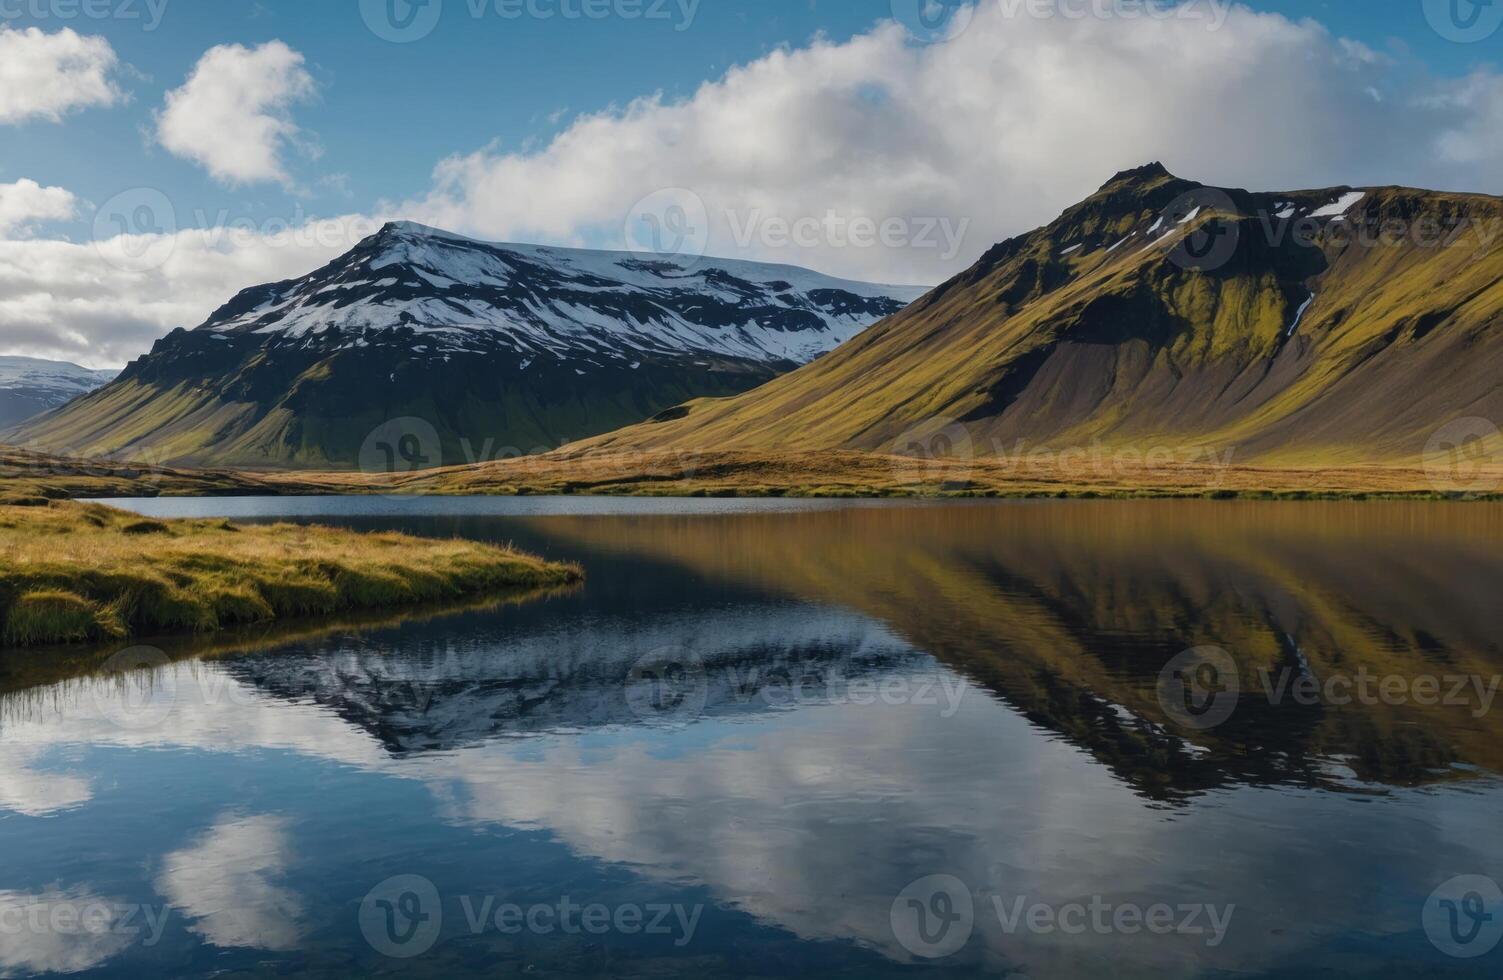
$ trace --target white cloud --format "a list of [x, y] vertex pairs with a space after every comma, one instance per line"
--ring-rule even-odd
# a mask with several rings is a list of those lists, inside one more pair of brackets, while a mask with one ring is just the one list
[[80, 35], [68, 28], [49, 35], [37, 28], [17, 30], [0, 25], [0, 124], [13, 124], [36, 118], [57, 121], [68, 111], [85, 107], [113, 105], [124, 97], [112, 78], [117, 66], [117, 56], [108, 41], [101, 37]]
[[288, 145], [298, 141], [300, 131], [290, 116], [291, 106], [316, 94], [316, 83], [303, 66], [304, 57], [281, 41], [272, 41], [252, 49], [235, 44], [216, 46], [204, 54], [182, 87], [167, 93], [165, 106], [157, 118], [157, 138], [169, 152], [204, 166], [216, 179], [233, 185], [269, 181], [289, 183], [283, 157]]
[[90, 928], [79, 927], [64, 929], [6, 928], [4, 942], [0, 944], [0, 976], [80, 973], [98, 968], [125, 950], [133, 940], [119, 920], [124, 904], [117, 899], [106, 899], [82, 889], [64, 891], [53, 888], [39, 894], [0, 890], [0, 918], [9, 923], [52, 922], [54, 914], [66, 916], [66, 921], [73, 921], [85, 915], [92, 916]]
[[12, 183], [0, 183], [0, 239], [19, 231], [22, 235], [26, 234], [29, 223], [36, 221], [65, 220], [74, 217], [76, 210], [76, 199], [72, 193], [61, 187], [44, 187], [31, 179], [22, 179]]
[[0, 241], [0, 352], [75, 361], [88, 367], [117, 367], [148, 349], [153, 341], [175, 328], [195, 326], [241, 289], [257, 284], [302, 276], [347, 250], [379, 226], [374, 219], [347, 217], [301, 223], [292, 229], [228, 227], [184, 230], [162, 235], [115, 236], [88, 244], [51, 240]]
[[166, 856], [156, 886], [164, 898], [193, 922], [188, 928], [209, 943], [220, 948], [251, 948], [279, 951], [295, 949], [302, 934], [303, 901], [298, 894], [276, 883], [287, 875], [292, 861], [285, 818], [264, 815], [247, 817], [226, 816], [191, 846]]
[[1495, 167], [1503, 157], [1503, 76], [1479, 71], [1450, 87], [1433, 101], [1441, 110], [1452, 113], [1456, 124], [1441, 135], [1438, 146], [1442, 159], [1463, 168], [1478, 167]]
[[80, 806], [92, 800], [93, 790], [89, 779], [78, 775], [48, 771], [43, 767], [33, 767], [40, 752], [34, 747], [11, 744], [0, 745], [0, 808], [33, 817], [47, 816]]
[[[1094, 190], [1116, 170], [1160, 159], [1182, 176], [1219, 184], [1275, 190], [1343, 183], [1394, 183], [1503, 191], [1503, 149], [1490, 137], [1502, 102], [1496, 75], [1484, 75], [1443, 101], [1423, 96], [1448, 86], [1329, 33], [1318, 24], [1233, 7], [1218, 30], [1208, 18], [1124, 19], [1006, 16], [1000, 3], [985, 3], [964, 32], [945, 42], [919, 47], [891, 23], [843, 44], [819, 40], [804, 49], [775, 52], [705, 85], [684, 102], [645, 97], [621, 109], [581, 117], [543, 149], [504, 153], [491, 148], [445, 160], [436, 171], [436, 191], [403, 209], [430, 223], [495, 238], [616, 242], [633, 203], [661, 187], [687, 187], [705, 199], [711, 222], [710, 250], [810, 265], [826, 272], [881, 281], [934, 282], [958, 271], [998, 240], [1042, 224]], [[853, 247], [820, 239], [810, 247], [780, 247], [757, 236], [743, 249], [732, 230], [754, 215], [820, 219], [832, 210], [841, 217], [970, 221], [961, 253], [947, 262], [944, 247]], [[1380, 105], [1372, 91], [1390, 93]]]

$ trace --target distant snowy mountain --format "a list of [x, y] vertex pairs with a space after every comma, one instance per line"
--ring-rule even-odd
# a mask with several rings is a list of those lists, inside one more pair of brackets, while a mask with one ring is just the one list
[[338, 259], [301, 279], [245, 289], [193, 331], [176, 330], [89, 400], [26, 426], [19, 435], [32, 444], [100, 454], [151, 452], [173, 462], [246, 466], [379, 467], [394, 464], [392, 436], [404, 442], [403, 458], [420, 464], [457, 463], [548, 448], [643, 420], [695, 397], [737, 394], [830, 351], [876, 321], [901, 310], [925, 289], [852, 283], [791, 266], [482, 242], [411, 223], [391, 223]]
[[90, 370], [71, 363], [16, 356], [0, 356], [0, 429], [16, 424], [102, 386], [115, 377], [118, 372]]

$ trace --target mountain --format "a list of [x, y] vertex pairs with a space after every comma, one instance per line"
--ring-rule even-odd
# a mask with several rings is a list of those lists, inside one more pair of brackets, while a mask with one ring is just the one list
[[[1388, 187], [1253, 193], [1184, 181], [1156, 164], [1120, 174], [1047, 226], [993, 246], [974, 266], [828, 356], [745, 395], [690, 403], [656, 421], [584, 443], [580, 451], [666, 448], [771, 451], [846, 449], [1004, 455], [1043, 449], [1216, 447], [1237, 460], [1324, 465], [1417, 459], [1429, 445], [1467, 443], [1471, 433], [1495, 441], [1503, 404], [1503, 198]], [[1459, 418], [1467, 432], [1437, 431]]]
[[71, 363], [15, 356], [0, 356], [0, 428], [16, 424], [47, 410], [63, 405], [74, 398], [98, 388], [113, 379], [118, 372], [90, 370]]
[[9, 439], [44, 450], [59, 448], [90, 455], [143, 454], [170, 463], [251, 467], [317, 466], [380, 469], [472, 461], [536, 451], [633, 423], [695, 396], [737, 394], [829, 351], [921, 294], [923, 289], [847, 282], [793, 267], [714, 259], [692, 262], [672, 257], [481, 242], [411, 223], [393, 223], [306, 278], [245, 289], [194, 330], [174, 330], [103, 390], [10, 433]]

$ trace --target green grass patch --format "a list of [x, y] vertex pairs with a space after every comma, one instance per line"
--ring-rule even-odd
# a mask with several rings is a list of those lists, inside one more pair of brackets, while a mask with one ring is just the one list
[[548, 562], [515, 550], [460, 539], [432, 540], [391, 533], [365, 534], [346, 530], [285, 524], [237, 526], [222, 520], [148, 520], [103, 506], [59, 502], [41, 509], [0, 507], [0, 646], [17, 647], [98, 641], [136, 635], [210, 633], [230, 627], [303, 617], [402, 607], [567, 585], [583, 577], [578, 567]]
[[8, 612], [0, 635], [7, 646], [25, 646], [46, 643], [65, 643], [117, 637], [123, 634], [123, 629], [110, 610], [75, 593], [56, 589], [25, 592], [16, 599]]

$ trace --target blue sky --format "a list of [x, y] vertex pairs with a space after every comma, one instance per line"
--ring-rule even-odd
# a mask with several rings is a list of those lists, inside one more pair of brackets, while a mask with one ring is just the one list
[[[337, 213], [383, 199], [403, 199], [425, 185], [436, 162], [448, 155], [496, 143], [514, 149], [555, 136], [575, 113], [600, 111], [657, 90], [671, 97], [689, 96], [699, 84], [781, 45], [802, 46], [819, 32], [841, 42], [893, 15], [886, 4], [860, 0], [701, 0], [687, 28], [675, 0], [664, 20], [503, 18], [494, 12], [474, 19], [469, 0], [451, 0], [433, 33], [417, 43], [390, 44], [368, 30], [355, 3], [310, 3], [305, 0], [169, 0], [154, 31], [144, 0], [114, 0], [139, 20], [15, 17], [12, 26], [65, 27], [108, 38], [121, 60], [141, 75], [128, 83], [132, 101], [120, 110], [79, 113], [60, 126], [36, 121], [8, 134], [0, 154], [0, 180], [28, 176], [98, 202], [127, 186], [163, 186], [185, 212], [225, 208], [278, 215]], [[256, 45], [279, 38], [303, 54], [319, 88], [319, 97], [297, 110], [298, 125], [315, 135], [323, 155], [295, 166], [300, 185], [291, 194], [275, 184], [227, 189], [190, 162], [174, 158], [144, 136], [167, 91], [180, 85], [207, 48], [226, 43]], [[1503, 47], [1450, 44], [1430, 29], [1420, 3], [1397, 0], [1338, 0], [1319, 3], [1271, 0], [1250, 5], [1296, 18], [1313, 17], [1335, 32], [1382, 50], [1408, 50], [1441, 73], [1461, 74], [1489, 56], [1503, 56]], [[24, 10], [35, 0], [15, 0], [15, 10]]]
[[[1198, 180], [1262, 187], [1399, 182], [1503, 193], [1498, 132], [1503, 126], [1503, 87], [1494, 64], [1503, 54], [1503, 31], [1461, 44], [1431, 25], [1452, 0], [1256, 0], [1248, 6], [1286, 19], [1256, 18], [1243, 9], [1218, 33], [1100, 18], [1084, 24], [981, 23], [936, 44], [872, 40], [909, 0], [664, 0], [651, 18], [616, 15], [661, 0], [528, 0], [553, 16], [504, 16], [480, 0], [444, 0], [432, 33], [406, 44], [381, 38], [365, 16], [383, 1], [231, 0], [0, 0], [8, 31], [71, 32], [108, 43], [113, 96], [49, 112], [0, 114], [0, 185], [31, 180], [72, 204], [14, 205], [8, 234], [0, 199], [0, 268], [61, 261], [41, 245], [95, 238], [95, 208], [126, 189], [151, 188], [170, 199], [178, 229], [231, 219], [249, 224], [352, 216], [411, 216], [478, 236], [621, 247], [621, 214], [659, 189], [691, 187], [717, 227], [710, 251], [792, 262], [851, 277], [929, 283], [960, 269], [993, 241], [1047, 219], [1119, 169], [1157, 157]], [[339, 251], [327, 243], [298, 256], [254, 254], [241, 243], [233, 263], [216, 251], [191, 270], [180, 246], [172, 268], [126, 269], [141, 281], [120, 303], [170, 290], [174, 300], [122, 327], [99, 307], [90, 314], [122, 338], [105, 352], [89, 344], [99, 326], [78, 320], [71, 336], [48, 344], [40, 299], [18, 312], [0, 304], [0, 352], [69, 353], [112, 364], [170, 325], [190, 325], [216, 292], [318, 264]], [[242, 169], [222, 145], [248, 130], [247, 119], [215, 115], [229, 81], [183, 110], [176, 139], [164, 135], [163, 109], [199, 66], [224, 68], [209, 52], [229, 44], [251, 53], [277, 42], [298, 89], [254, 119], [287, 127], [268, 143], [278, 174]], [[777, 248], [730, 234], [739, 216], [821, 214], [826, 203], [844, 213], [942, 217], [967, 230], [959, 249]], [[965, 148], [961, 106], [983, 95], [970, 112], [981, 154]], [[623, 106], [656, 92], [662, 99], [624, 123]], [[708, 97], [694, 97], [703, 83], [721, 83], [735, 66], [752, 66]], [[610, 15], [597, 20], [577, 15], [582, 2], [600, 2]], [[1249, 145], [1247, 129], [1276, 127], [1286, 117], [1287, 128]], [[67, 306], [56, 287], [39, 281], [34, 293]], [[111, 16], [64, 16], [81, 2]], [[910, 104], [918, 86], [931, 88], [928, 109]], [[698, 156], [673, 151], [677, 140], [696, 142]], [[923, 160], [903, 147], [920, 142], [933, 149]], [[800, 170], [801, 136], [812, 146]], [[581, 126], [594, 113], [613, 123]], [[1142, 89], [1127, 101], [1123, 81]], [[442, 161], [463, 161], [435, 177]], [[1157, 45], [1154, 60], [1133, 60]]]
[[[843, 40], [875, 23], [877, 7], [870, 3], [769, 3], [752, 0], [707, 0], [698, 6], [691, 25], [680, 31], [681, 19], [653, 21], [471, 17], [468, 0], [452, 0], [434, 32], [418, 43], [391, 44], [368, 30], [355, 3], [309, 3], [304, 0], [224, 0], [169, 3], [157, 29], [148, 31], [143, 0], [141, 21], [14, 19], [14, 26], [65, 27], [106, 36], [122, 59], [143, 75], [130, 83], [133, 100], [123, 111], [80, 114], [63, 127], [35, 122], [10, 135], [0, 156], [0, 179], [23, 175], [63, 186], [99, 202], [127, 185], [167, 186], [181, 208], [236, 206], [337, 213], [357, 202], [406, 196], [425, 185], [436, 162], [450, 154], [491, 144], [513, 147], [554, 136], [574, 113], [602, 110], [654, 90], [681, 97], [736, 63], [753, 59], [782, 44], [802, 44], [821, 30]], [[207, 48], [224, 43], [258, 44], [280, 38], [306, 56], [309, 70], [320, 83], [320, 97], [297, 112], [299, 125], [316, 135], [324, 153], [316, 164], [299, 167], [306, 183], [295, 196], [272, 184], [234, 196], [196, 167], [155, 148], [142, 135], [167, 91], [180, 85]], [[317, 182], [332, 174], [348, 177], [348, 193]]]

